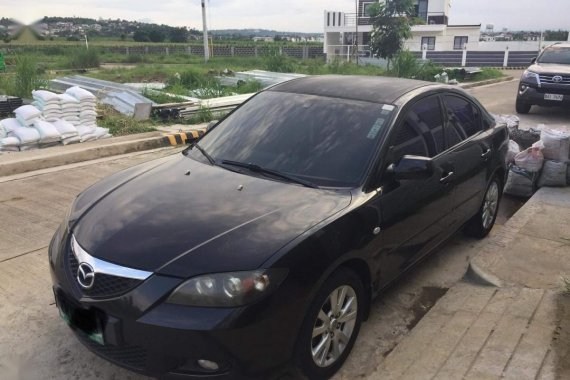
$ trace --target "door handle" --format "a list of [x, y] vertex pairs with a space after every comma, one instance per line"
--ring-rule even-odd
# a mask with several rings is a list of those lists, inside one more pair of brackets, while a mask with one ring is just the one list
[[454, 172], [449, 172], [448, 174], [440, 179], [440, 183], [446, 183], [454, 176]]
[[492, 150], [490, 148], [486, 150], [481, 156], [483, 159], [487, 159], [492, 154]]

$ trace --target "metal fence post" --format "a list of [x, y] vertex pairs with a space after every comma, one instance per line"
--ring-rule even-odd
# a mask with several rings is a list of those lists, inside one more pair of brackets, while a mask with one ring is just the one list
[[422, 47], [422, 60], [427, 60], [427, 44], [423, 44]]
[[467, 47], [468, 46], [464, 45], [462, 55], [462, 67], [466, 67], [467, 63]]
[[125, 48], [126, 55], [129, 55], [129, 47], [128, 46], [126, 47]]
[[258, 48], [256, 45], [254, 48], [254, 53], [255, 57], [258, 57]]
[[230, 47], [231, 55], [232, 57], [235, 56], [235, 47], [233, 46]]
[[504, 60], [503, 63], [503, 67], [508, 67], [509, 57], [509, 50], [508, 45], [505, 50]]
[[169, 47], [165, 47], [165, 53], [168, 57], [169, 53]]
[[347, 54], [347, 62], [350, 62], [350, 59], [351, 47], [352, 46], [348, 45]]

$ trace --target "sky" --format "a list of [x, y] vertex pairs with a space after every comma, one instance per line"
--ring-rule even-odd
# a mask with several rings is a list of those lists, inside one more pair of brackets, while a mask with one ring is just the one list
[[[0, 0], [0, 17], [11, 17], [27, 25], [45, 16], [73, 16], [95, 18], [119, 18], [129, 20], [144, 20], [176, 26], [186, 26], [200, 29], [202, 24], [200, 0], [25, 0]], [[308, 32], [323, 33], [323, 10], [354, 12], [354, 0], [206, 0], [209, 4], [208, 16], [210, 29], [268, 29], [282, 31]], [[524, 30], [570, 29], [570, 0], [453, 0], [449, 24], [495, 24], [495, 30], [506, 28], [512, 30]]]

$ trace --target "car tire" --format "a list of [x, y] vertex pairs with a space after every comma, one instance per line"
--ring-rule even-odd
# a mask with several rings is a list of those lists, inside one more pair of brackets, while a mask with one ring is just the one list
[[488, 185], [481, 205], [477, 213], [467, 224], [465, 228], [465, 233], [470, 236], [481, 239], [487, 236], [493, 227], [495, 223], [499, 208], [500, 202], [502, 195], [502, 183], [496, 175]]
[[[327, 379], [334, 375], [342, 366], [349, 355], [358, 336], [365, 308], [365, 292], [360, 278], [355, 272], [347, 268], [341, 267], [334, 272], [324, 283], [315, 296], [308, 310], [299, 335], [295, 352], [296, 370], [309, 379]], [[331, 306], [331, 298], [340, 298], [343, 293], [345, 298], [340, 302], [341, 306], [334, 311]]]
[[516, 104], [516, 112], [519, 114], [527, 114], [530, 112], [532, 105], [526, 103], [519, 99], [517, 99]]

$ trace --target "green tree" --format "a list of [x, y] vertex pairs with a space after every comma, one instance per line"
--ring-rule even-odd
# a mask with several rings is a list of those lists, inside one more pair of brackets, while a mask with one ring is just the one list
[[546, 41], [567, 41], [568, 37], [568, 32], [566, 31], [561, 30], [555, 31], [551, 30], [547, 30], [544, 35], [545, 42]]
[[373, 26], [373, 30], [371, 36], [371, 49], [373, 53], [383, 58], [388, 60], [388, 64], [403, 48], [405, 40], [412, 37], [411, 27], [416, 23], [415, 19], [414, 4], [413, 0], [386, 0], [385, 2], [373, 4], [369, 9]]
[[134, 32], [133, 37], [134, 41], [139, 42], [149, 42], [150, 40], [147, 30], [139, 29]]
[[162, 29], [158, 28], [153, 28], [149, 31], [148, 35], [151, 42], [163, 42], [166, 38], [166, 36]]
[[186, 28], [182, 27], [174, 27], [170, 29], [169, 34], [169, 38], [171, 42], [178, 43], [184, 43], [188, 41], [188, 31]]

